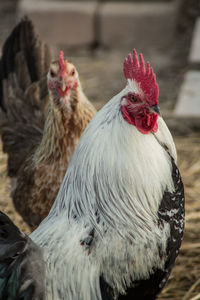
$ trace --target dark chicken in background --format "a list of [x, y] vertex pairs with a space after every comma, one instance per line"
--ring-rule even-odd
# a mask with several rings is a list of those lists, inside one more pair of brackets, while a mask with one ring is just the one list
[[75, 148], [83, 131], [94, 115], [96, 111], [83, 92], [77, 70], [71, 62], [64, 60], [62, 51], [58, 61], [51, 61], [49, 49], [39, 38], [35, 33], [33, 25], [29, 19], [25, 18], [15, 28], [5, 43], [0, 64], [0, 132], [2, 137], [3, 149], [8, 155], [8, 174], [11, 179], [11, 194], [16, 209], [32, 229], [36, 228], [47, 215], [54, 201]]

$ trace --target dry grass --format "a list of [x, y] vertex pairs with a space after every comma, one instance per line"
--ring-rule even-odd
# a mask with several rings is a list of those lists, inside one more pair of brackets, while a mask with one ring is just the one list
[[[177, 147], [179, 159], [179, 166], [185, 186], [186, 204], [186, 226], [183, 244], [177, 261], [167, 285], [158, 299], [183, 300], [195, 300], [200, 299], [200, 140], [198, 136], [191, 136], [186, 138], [180, 137], [176, 137], [175, 141]], [[0, 152], [0, 209], [9, 215], [18, 227], [19, 226], [23, 231], [29, 232], [28, 228], [16, 212], [13, 207], [9, 194], [9, 181], [6, 175], [6, 156]]]
[[7, 155], [3, 154], [1, 150], [2, 146], [0, 140], [0, 210], [7, 214], [18, 227], [22, 230], [27, 233], [30, 233], [28, 226], [24, 223], [21, 217], [17, 212], [16, 212], [11, 199], [9, 195], [10, 193], [10, 181], [8, 177], [6, 175], [6, 171]]

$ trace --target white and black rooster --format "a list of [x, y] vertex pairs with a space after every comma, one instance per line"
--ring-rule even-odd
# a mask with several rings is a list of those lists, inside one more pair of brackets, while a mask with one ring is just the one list
[[3, 213], [0, 218], [0, 299], [92, 300], [155, 299], [164, 286], [172, 269], [182, 241], [184, 228], [184, 193], [182, 181], [176, 163], [176, 150], [170, 133], [163, 119], [159, 116], [158, 99], [158, 87], [153, 70], [147, 62], [146, 70], [142, 54], [139, 60], [136, 51], [124, 61], [124, 73], [127, 80], [127, 86], [98, 112], [86, 129], [77, 147], [54, 204], [48, 216], [29, 237], [20, 232]]

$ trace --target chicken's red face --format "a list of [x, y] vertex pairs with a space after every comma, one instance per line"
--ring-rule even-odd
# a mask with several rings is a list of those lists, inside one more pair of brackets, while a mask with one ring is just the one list
[[140, 132], [144, 134], [148, 134], [150, 132], [156, 132], [158, 128], [157, 121], [158, 116], [159, 112], [159, 108], [156, 104], [155, 106], [149, 105], [149, 103], [143, 100], [140, 96], [140, 95], [133, 92], [129, 92], [128, 94], [123, 97], [122, 96], [121, 105], [121, 109], [123, 117], [129, 124], [136, 126], [136, 127]]
[[77, 89], [78, 85], [78, 74], [73, 64], [63, 58], [63, 53], [61, 50], [60, 54], [60, 58], [59, 61], [55, 61], [51, 63], [50, 69], [48, 75], [48, 86], [50, 91], [52, 92], [55, 99], [64, 99], [65, 103], [66, 101], [67, 103], [70, 98], [71, 93]]
[[156, 132], [158, 128], [157, 121], [158, 116], [159, 112], [158, 101], [158, 92], [159, 94], [158, 85], [156, 82], [155, 75], [149, 63], [147, 63], [147, 67], [145, 71], [145, 67], [144, 62], [142, 54], [140, 54], [140, 61], [139, 63], [136, 51], [137, 50], [133, 50], [133, 59], [130, 54], [126, 60], [125, 58], [124, 67], [124, 72], [125, 76], [128, 80], [129, 87], [130, 91], [122, 97], [121, 102], [121, 109], [124, 120], [130, 124], [135, 126], [141, 133], [146, 134], [150, 132]]

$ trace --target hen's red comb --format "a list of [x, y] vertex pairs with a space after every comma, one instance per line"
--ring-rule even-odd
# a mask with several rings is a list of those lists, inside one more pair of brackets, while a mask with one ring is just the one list
[[64, 58], [64, 53], [65, 52], [61, 51], [60, 50], [59, 61], [61, 72], [61, 77], [65, 77], [64, 76], [66, 72], [66, 68]]
[[128, 58], [125, 59], [124, 64], [124, 74], [127, 80], [128, 79], [134, 79], [140, 86], [146, 97], [148, 97], [148, 101], [152, 103], [152, 105], [154, 105], [158, 104], [159, 87], [156, 81], [156, 75], [155, 75], [152, 67], [150, 67], [150, 63], [148, 62], [147, 61], [146, 71], [145, 68], [145, 64], [142, 53], [139, 56], [139, 62], [137, 53], [135, 49], [133, 49], [133, 58], [131, 54], [128, 55]]

